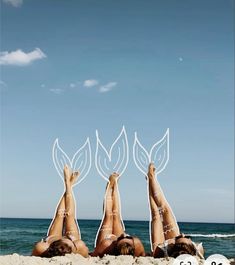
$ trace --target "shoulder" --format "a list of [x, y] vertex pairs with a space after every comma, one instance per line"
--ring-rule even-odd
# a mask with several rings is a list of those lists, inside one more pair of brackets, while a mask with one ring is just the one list
[[135, 256], [145, 256], [145, 250], [143, 245], [141, 241], [138, 237], [134, 237], [135, 249]]
[[110, 239], [112, 238], [109, 238], [102, 240], [99, 245], [97, 245], [93, 253], [92, 252], [92, 256], [99, 256], [101, 257], [106, 254], [112, 254], [115, 246], [116, 244], [116, 240]]
[[85, 257], [87, 257], [89, 252], [88, 248], [84, 242], [85, 241], [83, 241], [79, 239], [77, 240], [75, 240], [73, 241], [75, 245], [77, 250], [76, 249], [76, 253], [77, 253]]
[[41, 242], [37, 242], [34, 247], [32, 253], [33, 256], [39, 256], [43, 254], [41, 253], [43, 253], [49, 248], [50, 244], [48, 242], [40, 241]]
[[54, 236], [47, 236], [47, 237], [36, 243], [33, 249], [32, 254], [34, 256], [39, 256], [43, 254], [49, 247], [51, 243], [55, 241], [60, 239], [62, 237]]

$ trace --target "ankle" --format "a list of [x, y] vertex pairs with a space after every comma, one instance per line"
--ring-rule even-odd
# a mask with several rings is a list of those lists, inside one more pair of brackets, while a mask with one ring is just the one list
[[149, 174], [147, 174], [149, 179], [153, 179], [155, 177], [154, 173], [150, 172], [147, 173]]
[[72, 185], [71, 185], [70, 181], [65, 181], [65, 188], [66, 192], [71, 190], [72, 189]]

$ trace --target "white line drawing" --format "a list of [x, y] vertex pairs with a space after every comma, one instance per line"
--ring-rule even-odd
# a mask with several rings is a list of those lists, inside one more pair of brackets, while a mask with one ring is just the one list
[[[149, 153], [147, 151], [140, 142], [137, 136], [137, 132], [135, 132], [135, 136], [133, 148], [133, 159], [138, 169], [146, 176], [147, 176], [148, 169], [150, 163], [153, 162], [156, 168], [156, 173], [157, 175], [161, 173], [165, 168], [168, 163], [169, 159], [169, 127], [163, 137], [152, 146]], [[151, 236], [151, 210], [150, 206], [149, 195], [148, 196], [149, 211], [150, 215], [149, 220], [150, 220], [149, 225], [149, 233], [150, 239], [151, 249], [153, 252], [153, 248]], [[149, 183], [147, 183], [147, 194], [149, 194]], [[175, 220], [176, 220], [175, 216], [173, 216]], [[148, 180], [149, 182], [148, 177], [147, 177], [147, 182]]]
[[90, 170], [91, 166], [91, 149], [89, 137], [88, 137], [85, 142], [83, 146], [79, 149], [78, 149], [71, 160], [68, 156], [59, 145], [58, 138], [55, 141], [53, 145], [52, 156], [54, 165], [60, 177], [64, 180], [63, 171], [64, 167], [66, 164], [70, 167], [72, 171], [79, 171], [80, 174], [78, 180], [74, 185], [74, 186], [82, 182], [88, 174]]
[[[99, 137], [98, 130], [96, 130], [96, 134], [97, 142], [96, 146], [95, 163], [96, 168], [101, 177], [105, 179], [105, 180], [109, 182], [109, 176], [114, 172], [118, 173], [120, 175], [119, 176], [116, 181], [118, 181], [118, 178], [123, 174], [126, 169], [127, 165], [129, 161], [129, 148], [126, 131], [125, 132], [125, 128], [123, 125], [121, 132], [113, 143], [109, 151], [109, 153], [106, 149], [101, 142]], [[120, 213], [120, 217], [124, 231], [125, 231], [125, 227], [122, 216], [120, 196], [119, 194], [119, 190], [117, 187], [117, 189], [119, 200]], [[97, 232], [95, 240], [94, 247], [96, 247], [96, 244], [100, 229], [101, 229], [103, 221], [105, 216], [105, 212], [104, 211], [103, 215], [99, 228]], [[114, 166], [110, 165], [112, 164], [112, 160], [114, 159], [112, 155], [115, 148], [117, 148], [118, 154], [117, 160], [115, 160]], [[104, 199], [104, 210], [106, 206], [106, 196], [107, 191], [106, 191]], [[102, 159], [102, 153], [104, 157]]]
[[165, 168], [169, 160], [169, 128], [168, 128], [165, 133], [161, 140], [160, 140], [153, 145], [149, 153], [146, 150], [140, 142], [137, 136], [137, 132], [135, 132], [135, 136], [133, 148], [133, 157], [135, 164], [140, 171], [145, 175], [147, 174], [148, 170], [149, 163], [153, 162], [155, 165], [157, 174], [160, 174]]
[[[127, 166], [129, 159], [129, 148], [126, 131], [124, 125], [119, 135], [113, 143], [109, 151], [109, 153], [107, 150], [101, 142], [99, 135], [98, 130], [96, 130], [96, 136], [97, 140], [95, 158], [95, 165], [98, 172], [100, 176], [104, 178], [106, 181], [110, 181], [108, 179], [110, 175], [114, 172], [118, 173], [120, 177], [124, 172]], [[114, 161], [113, 155], [112, 154], [116, 147], [117, 149], [118, 155], [117, 160]]]

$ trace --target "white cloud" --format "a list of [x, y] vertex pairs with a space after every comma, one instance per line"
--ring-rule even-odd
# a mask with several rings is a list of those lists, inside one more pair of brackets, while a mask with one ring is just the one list
[[57, 88], [55, 89], [50, 89], [51, 92], [57, 94], [58, 95], [63, 93], [64, 91], [64, 89]]
[[103, 93], [111, 91], [117, 84], [117, 82], [111, 82], [107, 83], [107, 84], [100, 87], [99, 90], [100, 93]]
[[23, 4], [23, 0], [3, 0], [3, 2], [10, 4], [15, 7], [19, 7]]
[[99, 84], [98, 80], [92, 79], [88, 80], [85, 80], [83, 84], [84, 87], [91, 87], [95, 86]]
[[69, 86], [71, 87], [69, 88], [75, 88], [76, 86], [76, 84], [72, 83], [71, 82]]
[[3, 51], [5, 52], [0, 52], [0, 65], [12, 65], [23, 66], [27, 65], [36, 60], [46, 58], [46, 56], [39, 48], [35, 48], [35, 50], [31, 52], [27, 53], [26, 53], [19, 49], [15, 51], [11, 52]]
[[45, 88], [45, 84], [41, 84], [41, 88]]
[[6, 87], [7, 85], [4, 81], [0, 80], [0, 86]]

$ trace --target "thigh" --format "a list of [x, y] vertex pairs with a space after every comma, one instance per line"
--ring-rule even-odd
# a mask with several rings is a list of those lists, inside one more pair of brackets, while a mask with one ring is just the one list
[[113, 229], [112, 233], [118, 237], [122, 234], [124, 233], [124, 231], [122, 221], [119, 215], [116, 215], [116, 213], [114, 213], [113, 218], [113, 226], [112, 231]]
[[78, 228], [78, 225], [76, 221], [73, 216], [68, 216], [66, 217], [65, 230], [65, 235], [67, 236], [71, 236], [77, 240], [78, 239], [80, 239], [80, 232]]
[[113, 234], [113, 226], [112, 228], [113, 221], [112, 216], [105, 216], [101, 223], [98, 233], [98, 234], [96, 242], [96, 246], [97, 246], [106, 238], [110, 235]]
[[165, 238], [166, 240], [174, 238], [180, 234], [179, 228], [175, 217], [173, 214], [173, 213], [169, 206], [168, 207], [163, 209], [162, 212], [163, 210], [162, 216], [163, 214], [163, 227]]

